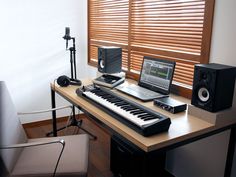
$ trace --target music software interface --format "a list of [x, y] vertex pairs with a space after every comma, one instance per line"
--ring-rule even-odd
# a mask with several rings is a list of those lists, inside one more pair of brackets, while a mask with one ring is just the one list
[[140, 79], [140, 82], [156, 87], [160, 88], [167, 91], [169, 90], [169, 88], [171, 81], [172, 78], [174, 65], [170, 63], [165, 63], [160, 61], [150, 60], [145, 58], [144, 61], [142, 68]]

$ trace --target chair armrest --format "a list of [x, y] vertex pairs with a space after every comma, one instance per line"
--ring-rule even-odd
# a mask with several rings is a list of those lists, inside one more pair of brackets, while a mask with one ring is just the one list
[[58, 143], [62, 145], [62, 147], [59, 155], [57, 160], [55, 168], [54, 167], [53, 177], [55, 177], [57, 168], [63, 152], [65, 147], [65, 141], [62, 139], [56, 139], [58, 140], [47, 141], [33, 142], [27, 143], [15, 144], [7, 146], [4, 146], [0, 147], [0, 149], [7, 149], [22, 148], [31, 147], [45, 145], [54, 144]]
[[41, 110], [29, 112], [19, 112], [16, 114], [20, 115], [33, 114], [37, 114], [42, 113], [49, 112], [53, 111], [67, 108], [71, 108], [72, 110], [72, 106], [64, 106], [62, 107], [53, 108], [51, 109]]
[[56, 139], [58, 140], [47, 141], [33, 142], [27, 143], [15, 144], [7, 146], [4, 146], [0, 147], [0, 149], [12, 149], [17, 148], [32, 147], [34, 146], [45, 145], [59, 143], [63, 145], [63, 146], [65, 145], [65, 141], [62, 139]]

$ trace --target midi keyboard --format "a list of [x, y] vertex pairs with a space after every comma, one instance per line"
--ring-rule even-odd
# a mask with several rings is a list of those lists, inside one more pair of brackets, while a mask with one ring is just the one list
[[106, 88], [91, 85], [86, 87], [80, 88], [76, 90], [77, 95], [85, 99], [100, 109], [107, 113], [113, 117], [144, 136], [150, 136], [154, 134], [168, 130], [171, 123], [170, 118], [165, 116], [131, 100], [121, 96], [117, 94]]

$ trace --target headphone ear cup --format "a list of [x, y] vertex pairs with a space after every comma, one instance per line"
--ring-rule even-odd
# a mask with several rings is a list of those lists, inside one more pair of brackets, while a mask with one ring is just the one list
[[63, 75], [63, 76], [58, 77], [57, 82], [57, 84], [61, 86], [62, 87], [66, 87], [70, 85], [70, 78], [66, 77], [68, 76]]

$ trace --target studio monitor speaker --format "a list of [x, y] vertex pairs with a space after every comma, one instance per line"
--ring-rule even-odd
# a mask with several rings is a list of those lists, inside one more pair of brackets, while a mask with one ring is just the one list
[[117, 73], [121, 72], [122, 60], [122, 49], [119, 47], [99, 47], [98, 50], [98, 71], [102, 73]]
[[215, 112], [228, 108], [232, 106], [232, 102], [235, 82], [236, 71], [235, 67], [224, 65], [212, 63], [210, 64], [199, 64], [195, 65], [194, 76], [191, 104], [198, 107], [206, 110], [211, 112]]

